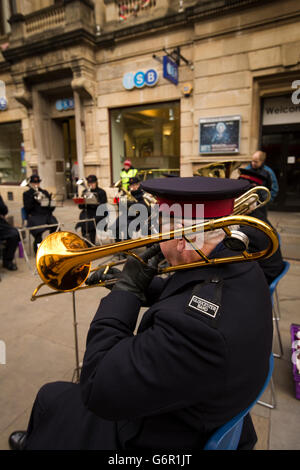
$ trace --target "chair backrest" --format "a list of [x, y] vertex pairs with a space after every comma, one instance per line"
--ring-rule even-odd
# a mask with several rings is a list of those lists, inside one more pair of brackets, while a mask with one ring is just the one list
[[290, 263], [289, 262], [284, 260], [283, 262], [284, 264], [284, 268], [280, 274], [275, 278], [269, 286], [269, 288], [271, 296], [272, 296], [279, 282], [285, 275], [288, 271], [290, 267]]
[[236, 450], [239, 443], [243, 425], [244, 418], [249, 412], [257, 402], [264, 392], [272, 376], [274, 364], [273, 357], [271, 353], [269, 363], [269, 370], [268, 375], [262, 388], [259, 394], [254, 402], [248, 407], [237, 415], [224, 425], [217, 430], [210, 438], [206, 444], [203, 450]]
[[22, 221], [24, 221], [28, 219], [28, 216], [26, 211], [24, 207], [21, 208], [21, 213]]

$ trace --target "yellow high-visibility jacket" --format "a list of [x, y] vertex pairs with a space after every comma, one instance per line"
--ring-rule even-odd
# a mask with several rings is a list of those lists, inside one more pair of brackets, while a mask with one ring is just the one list
[[138, 171], [136, 168], [131, 168], [127, 171], [126, 172], [123, 168], [122, 170], [120, 174], [120, 175], [122, 182], [122, 189], [124, 189], [128, 190], [129, 184], [129, 179], [135, 177]]

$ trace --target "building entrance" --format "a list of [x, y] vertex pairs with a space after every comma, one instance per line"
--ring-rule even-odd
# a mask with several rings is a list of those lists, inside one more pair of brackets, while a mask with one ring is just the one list
[[116, 182], [120, 177], [120, 173], [125, 159], [130, 159], [134, 167], [138, 169], [140, 178], [159, 177], [164, 173], [178, 175], [180, 166], [180, 102], [176, 102], [157, 103], [110, 110], [111, 149], [112, 159], [112, 182]]
[[59, 127], [62, 138], [62, 145], [63, 159], [62, 161], [63, 165], [64, 179], [65, 193], [67, 198], [72, 198], [76, 190], [76, 177], [78, 180], [78, 170], [77, 157], [76, 144], [75, 121], [75, 117], [68, 117], [70, 118], [57, 119], [55, 120], [58, 127]]
[[262, 150], [266, 152], [267, 156], [267, 163], [274, 171], [277, 177], [279, 185], [279, 193], [277, 197], [270, 207], [271, 209], [278, 210], [300, 211], [300, 124], [291, 124], [287, 125], [263, 126], [262, 131]]

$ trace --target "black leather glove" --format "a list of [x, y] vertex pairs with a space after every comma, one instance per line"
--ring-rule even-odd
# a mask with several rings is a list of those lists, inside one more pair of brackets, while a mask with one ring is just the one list
[[113, 287], [113, 290], [123, 290], [131, 292], [139, 298], [144, 306], [146, 303], [146, 297], [145, 293], [154, 276], [157, 274], [157, 267], [161, 253], [159, 245], [155, 244], [145, 251], [141, 258], [146, 264], [142, 263], [137, 259], [130, 256], [127, 260], [120, 278]]
[[[104, 273], [106, 269], [105, 267], [100, 269], [99, 269], [91, 274], [87, 279], [85, 282], [88, 285], [93, 285], [103, 281], [109, 281], [120, 277], [122, 273], [122, 271], [117, 268], [113, 267], [110, 267], [106, 273]], [[113, 286], [113, 284], [109, 285], [109, 283], [106, 287], [111, 290]]]

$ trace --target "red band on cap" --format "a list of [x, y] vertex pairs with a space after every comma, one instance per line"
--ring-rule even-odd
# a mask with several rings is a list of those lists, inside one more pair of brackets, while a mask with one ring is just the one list
[[255, 182], [259, 184], [263, 184], [263, 180], [258, 178], [258, 177], [251, 176], [243, 174], [242, 175], [241, 173], [240, 178], [249, 180]]
[[[173, 205], [179, 205], [181, 209], [180, 213], [176, 213], [176, 209], [174, 212], [174, 216], [190, 218], [199, 216], [199, 210], [197, 214], [197, 205], [204, 205], [204, 211], [203, 218], [209, 218], [224, 217], [232, 214], [234, 206], [234, 199], [200, 201], [179, 201], [164, 199], [156, 197], [159, 205], [162, 212], [167, 212], [167, 208]], [[161, 207], [164, 203], [166, 207]]]

